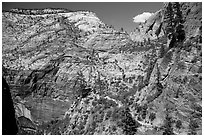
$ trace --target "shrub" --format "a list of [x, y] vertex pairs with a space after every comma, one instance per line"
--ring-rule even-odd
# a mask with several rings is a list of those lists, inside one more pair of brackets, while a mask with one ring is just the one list
[[168, 111], [167, 113], [164, 126], [164, 130], [163, 135], [171, 135], [175, 134], [173, 133], [173, 129], [172, 125], [173, 121], [172, 118], [168, 115]]

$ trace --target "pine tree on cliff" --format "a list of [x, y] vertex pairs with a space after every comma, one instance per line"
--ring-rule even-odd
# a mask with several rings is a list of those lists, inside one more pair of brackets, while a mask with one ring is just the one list
[[173, 28], [174, 22], [174, 16], [173, 12], [172, 3], [169, 2], [169, 4], [168, 2], [166, 6], [165, 4], [164, 17], [164, 22], [167, 24], [165, 28], [167, 37], [167, 49], [169, 49], [173, 47], [176, 40], [174, 34], [174, 26]]
[[183, 27], [184, 20], [182, 18], [182, 13], [180, 9], [180, 4], [178, 2], [174, 2], [172, 3], [170, 2], [166, 4], [164, 9], [164, 22], [167, 24], [165, 28], [167, 37], [167, 48], [171, 48], [174, 47], [176, 42], [182, 42], [185, 38], [185, 31], [183, 30], [184, 26]]
[[174, 23], [173, 27], [176, 28], [175, 31], [176, 38], [178, 42], [182, 42], [185, 38], [185, 33], [183, 24], [184, 22], [182, 15], [182, 11], [180, 10], [180, 6], [179, 2], [173, 2], [172, 4], [174, 15]]
[[167, 3], [164, 7], [164, 22], [167, 24], [165, 28], [166, 32], [167, 35], [173, 33], [174, 29], [173, 28], [173, 14], [172, 3], [168, 2], [170, 3]]
[[164, 22], [167, 23], [166, 29], [167, 33], [171, 33], [175, 32], [175, 26], [176, 28], [179, 24], [183, 25], [184, 21], [182, 17], [182, 11], [180, 10], [180, 6], [179, 2], [169, 2], [166, 6], [165, 4], [164, 18]]

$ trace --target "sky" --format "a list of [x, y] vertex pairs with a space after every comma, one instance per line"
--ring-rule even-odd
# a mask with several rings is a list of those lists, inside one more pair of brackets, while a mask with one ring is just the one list
[[48, 7], [55, 8], [64, 8], [72, 10], [86, 10], [94, 12], [103, 22], [109, 25], [113, 25], [115, 29], [120, 30], [118, 29], [123, 28], [124, 30], [129, 32], [134, 30], [136, 28], [137, 24], [133, 22], [133, 17], [143, 13], [144, 12], [148, 12], [152, 13], [162, 8], [163, 4], [162, 2], [3, 2], [2, 5], [2, 10], [8, 10], [14, 8], [33, 9], [38, 8], [36, 9], [50, 8]]

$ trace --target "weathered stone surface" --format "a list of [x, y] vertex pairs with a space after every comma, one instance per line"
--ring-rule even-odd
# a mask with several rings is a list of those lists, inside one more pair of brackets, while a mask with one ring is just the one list
[[[21, 117], [20, 123], [30, 123], [33, 127], [26, 127], [18, 134], [96, 134], [126, 134], [130, 135], [137, 134], [201, 134], [202, 105], [202, 58], [201, 43], [193, 39], [189, 39], [168, 50], [162, 48], [166, 43], [166, 38], [162, 37], [157, 40], [151, 39], [138, 46], [138, 43], [133, 42], [128, 34], [116, 31], [101, 22], [94, 13], [88, 12], [72, 12], [65, 10], [55, 10], [36, 11], [19, 11], [17, 10], [3, 13], [3, 43], [2, 54], [3, 74], [10, 85], [15, 104], [17, 117]], [[159, 15], [163, 16], [158, 12], [154, 18], [158, 18], [156, 25], [158, 27], [160, 19]], [[186, 27], [191, 24], [186, 22]], [[188, 35], [194, 34], [190, 31]], [[147, 37], [142, 35], [142, 39]], [[150, 19], [147, 23], [151, 24]], [[29, 13], [35, 13], [33, 16]], [[184, 3], [183, 6], [188, 4]]]
[[[165, 24], [163, 19], [164, 13], [164, 7], [156, 12], [151, 16], [147, 19], [145, 23], [140, 23], [139, 27], [130, 33], [130, 36], [133, 41], [144, 42], [148, 40], [148, 39], [152, 40], [157, 39], [157, 32], [156, 32], [160, 25], [163, 25], [161, 31], [158, 35], [158, 37], [160, 37], [164, 36], [164, 28]], [[197, 30], [202, 26], [202, 4], [198, 2], [180, 2], [180, 6], [182, 13], [183, 18], [185, 22], [184, 24], [185, 34], [187, 39], [193, 37], [197, 34]], [[153, 25], [152, 29], [150, 29], [150, 26]]]

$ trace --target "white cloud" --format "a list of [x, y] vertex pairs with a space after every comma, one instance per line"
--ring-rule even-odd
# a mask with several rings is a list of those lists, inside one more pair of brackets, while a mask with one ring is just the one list
[[143, 13], [138, 15], [133, 18], [133, 22], [137, 23], [141, 22], [145, 22], [145, 20], [147, 20], [150, 16], [154, 14], [154, 13], [145, 12]]

